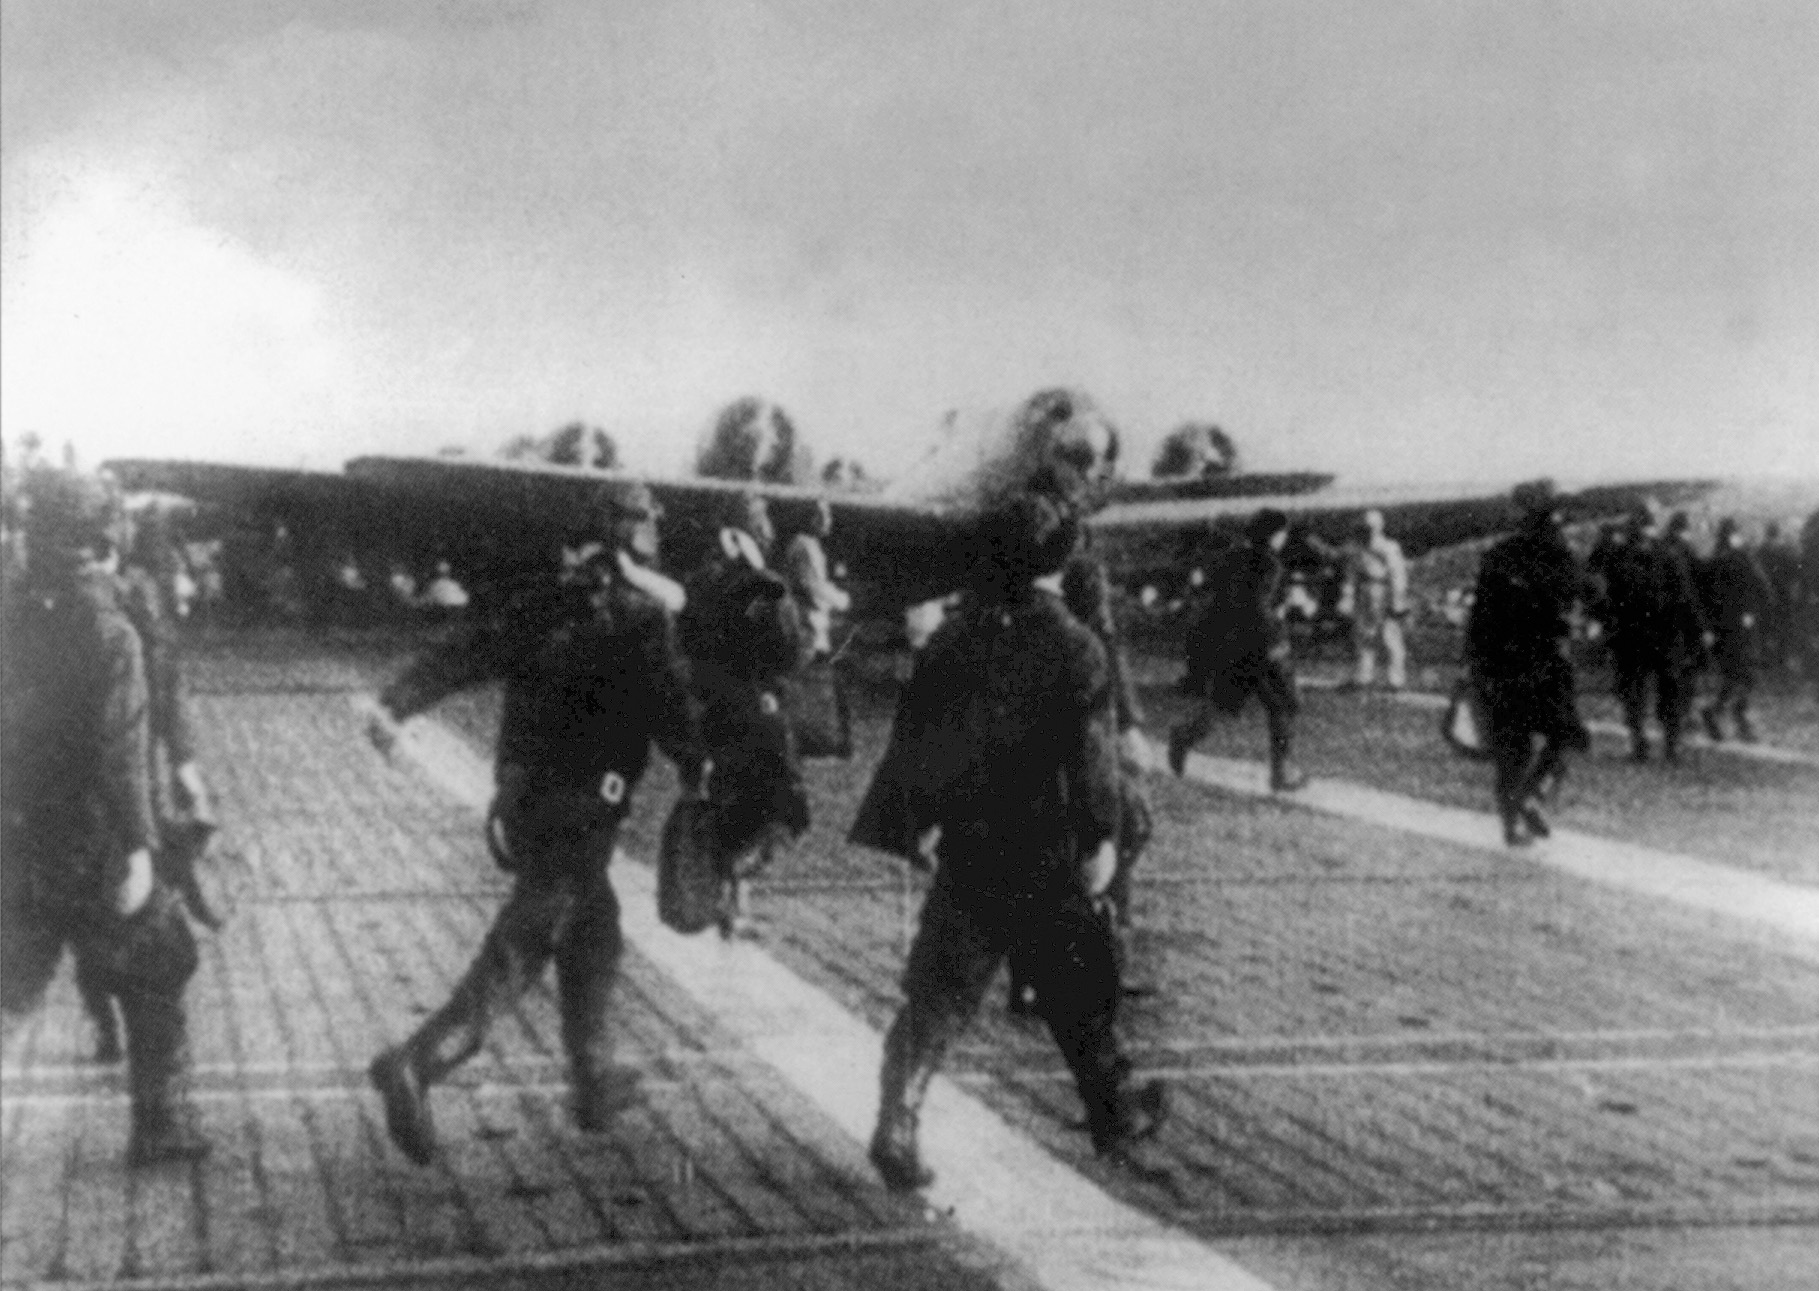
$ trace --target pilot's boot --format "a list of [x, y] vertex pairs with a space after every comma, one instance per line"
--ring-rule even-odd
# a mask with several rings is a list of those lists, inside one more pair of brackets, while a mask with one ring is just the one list
[[1191, 750], [1192, 745], [1187, 728], [1184, 724], [1172, 727], [1169, 733], [1167, 754], [1168, 764], [1173, 774], [1178, 777], [1184, 776], [1187, 756]]
[[1292, 737], [1286, 728], [1286, 722], [1272, 722], [1270, 741], [1269, 787], [1271, 792], [1276, 793], [1297, 791], [1307, 785], [1307, 775], [1293, 763], [1291, 756]]
[[1135, 1084], [1128, 1061], [1122, 1054], [1113, 1029], [1116, 1008], [1100, 1010], [1086, 1016], [1051, 1015], [1048, 1020], [1086, 1110], [1086, 1125], [1097, 1154], [1112, 1155], [1158, 1131], [1167, 1114], [1166, 1086], [1160, 1081]]
[[189, 1097], [190, 1065], [184, 1013], [180, 996], [135, 990], [120, 997], [127, 1038], [132, 1126], [126, 1161], [131, 1168], [141, 1168], [169, 1161], [196, 1160], [208, 1155], [210, 1145], [199, 1129], [197, 1112]]
[[389, 1136], [404, 1155], [417, 1165], [428, 1165], [437, 1153], [437, 1139], [428, 1095], [430, 1088], [481, 1048], [499, 968], [491, 956], [490, 942], [449, 999], [403, 1043], [380, 1053], [368, 1067], [369, 1078], [381, 1097]]
[[113, 996], [80, 954], [76, 962], [76, 979], [84, 1010], [94, 1026], [96, 1034], [95, 1062], [111, 1064], [120, 1062], [124, 1056], [120, 1027]]
[[921, 1160], [918, 1138], [919, 1114], [928, 1086], [950, 1042], [966, 1022], [933, 1015], [909, 1001], [892, 1026], [884, 1045], [879, 1118], [867, 1153], [888, 1187], [894, 1191], [910, 1191], [929, 1185], [936, 1176]]
[[436, 1154], [436, 1134], [428, 1100], [429, 1082], [423, 1072], [416, 1047], [409, 1042], [382, 1052], [369, 1065], [369, 1079], [381, 1096], [389, 1136], [408, 1159], [420, 1166], [429, 1164]]
[[602, 1133], [611, 1129], [619, 1115], [643, 1103], [642, 1072], [636, 1067], [612, 1062], [611, 1020], [604, 1014], [605, 989], [600, 992], [601, 1007], [594, 1016], [579, 1020], [572, 1017], [569, 997], [563, 999], [564, 1014], [563, 1037], [570, 1060], [573, 1112], [577, 1127], [587, 1133]]
[[619, 1115], [642, 1102], [641, 1070], [614, 1062], [616, 1029], [610, 1008], [623, 944], [619, 928], [617, 902], [608, 889], [597, 891], [583, 902], [555, 954], [562, 1042], [570, 1063], [574, 1118], [583, 1132], [598, 1133], [609, 1130]]

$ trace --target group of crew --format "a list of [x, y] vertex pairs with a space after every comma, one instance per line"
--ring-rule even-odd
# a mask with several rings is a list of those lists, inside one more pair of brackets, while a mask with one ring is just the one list
[[135, 1165], [194, 1158], [207, 1150], [187, 1094], [189, 1068], [184, 989], [199, 960], [190, 921], [219, 922], [189, 868], [215, 826], [212, 805], [198, 770], [176, 645], [169, 575], [172, 557], [154, 521], [129, 536], [114, 493], [96, 477], [46, 467], [34, 470], [24, 500], [30, 511], [11, 537], [3, 583], [4, 721], [0, 734], [0, 1004], [9, 1023], [39, 1006], [67, 947], [73, 951], [81, 998], [97, 1028], [99, 1057], [128, 1063], [131, 1115], [128, 1160]]
[[[491, 680], [504, 683], [486, 845], [514, 885], [467, 971], [440, 1008], [369, 1067], [393, 1142], [418, 1164], [437, 1154], [430, 1090], [479, 1049], [492, 1022], [554, 961], [576, 1125], [600, 1132], [637, 1099], [637, 1072], [615, 1063], [612, 996], [624, 945], [608, 865], [654, 744], [676, 765], [682, 797], [705, 804], [723, 874], [722, 935], [749, 932], [748, 880], [810, 823], [791, 704], [792, 678], [832, 653], [831, 620], [849, 604], [827, 567], [827, 507], [771, 567], [775, 537], [761, 496], [742, 496], [703, 563], [681, 584], [658, 570], [658, 508], [643, 485], [621, 484], [605, 496], [587, 542], [492, 593], [376, 696], [367, 736], [389, 753], [404, 722], [453, 692]], [[1084, 487], [1058, 474], [1006, 498], [954, 537], [964, 583], [918, 648], [886, 748], [847, 837], [935, 872], [904, 974], [905, 1003], [886, 1036], [873, 1161], [890, 1187], [916, 1189], [932, 1177], [918, 1149], [918, 1112], [929, 1081], [1008, 960], [1011, 1008], [1043, 1020], [1074, 1077], [1095, 1149], [1117, 1154], [1155, 1131], [1168, 1111], [1163, 1085], [1136, 1080], [1117, 1036], [1132, 869], [1150, 834], [1140, 708], [1114, 623], [1108, 578], [1084, 538]], [[8, 1017], [35, 1008], [68, 945], [106, 1057], [118, 1057], [113, 1009], [124, 1019], [133, 1116], [129, 1161], [139, 1166], [206, 1152], [188, 1097], [183, 989], [198, 961], [189, 919], [213, 916], [183, 867], [155, 863], [214, 822], [195, 764], [155, 542], [147, 540], [137, 573], [121, 577], [117, 501], [100, 480], [47, 469], [33, 483], [25, 562], [6, 583], [4, 984]], [[1669, 525], [1639, 514], [1587, 564], [1566, 543], [1551, 485], [1518, 488], [1519, 528], [1483, 556], [1466, 641], [1467, 662], [1487, 718], [1498, 814], [1512, 846], [1549, 832], [1540, 806], [1570, 751], [1588, 746], [1567, 645], [1577, 607], [1602, 617], [1640, 760], [1644, 701], [1653, 685], [1668, 758], [1677, 752], [1689, 660], [1708, 647], [1719, 661], [1723, 685], [1702, 716], [1711, 729], [1729, 711], [1744, 739], [1757, 629], [1772, 585], [1725, 524], [1713, 559], [1697, 567]], [[1307, 780], [1292, 758], [1297, 693], [1281, 606], [1288, 516], [1262, 508], [1209, 575], [1186, 649], [1192, 713], [1169, 733], [1168, 762], [1177, 775], [1216, 719], [1258, 698], [1269, 725], [1269, 787], [1291, 793]], [[1348, 552], [1346, 598], [1355, 624], [1356, 684], [1372, 684], [1380, 652], [1391, 688], [1406, 685], [1407, 561], [1372, 512]]]
[[1766, 525], [1762, 544], [1751, 550], [1737, 521], [1727, 517], [1718, 524], [1710, 557], [1700, 561], [1686, 537], [1688, 522], [1683, 512], [1666, 517], [1641, 507], [1621, 525], [1604, 530], [1587, 563], [1596, 583], [1588, 611], [1604, 630], [1635, 760], [1645, 762], [1652, 755], [1646, 724], [1651, 689], [1665, 760], [1676, 760], [1683, 725], [1695, 707], [1697, 675], [1704, 660], [1716, 665], [1718, 688], [1698, 714], [1706, 734], [1714, 741], [1726, 739], [1725, 718], [1730, 717], [1730, 733], [1747, 743], [1756, 739], [1748, 708], [1760, 667], [1779, 672], [1801, 654], [1805, 589], [1801, 554], [1780, 539], [1778, 525]]
[[[1590, 556], [1582, 562], [1564, 538], [1557, 496], [1547, 480], [1518, 487], [1513, 498], [1523, 517], [1518, 531], [1487, 550], [1480, 566], [1465, 646], [1469, 678], [1487, 717], [1487, 741], [1495, 769], [1495, 799], [1506, 842], [1515, 847], [1550, 833], [1541, 802], [1560, 782], [1567, 752], [1589, 748], [1589, 733], [1579, 714], [1572, 646], [1575, 617], [1590, 616], [1608, 644], [1615, 689], [1630, 736], [1632, 761], [1645, 764], [1653, 756], [1647, 722], [1651, 690], [1665, 762], [1677, 761], [1685, 720], [1696, 704], [1697, 672], [1708, 658], [1717, 668], [1717, 690], [1698, 711], [1706, 734], [1715, 743], [1727, 737], [1723, 718], [1731, 718], [1731, 733], [1747, 743], [1756, 739], [1748, 707], [1762, 659], [1783, 667], [1811, 609], [1800, 557], [1778, 542], [1778, 530], [1765, 531], [1766, 561], [1749, 549], [1738, 521], [1728, 516], [1717, 525], [1712, 554], [1701, 562], [1688, 540], [1685, 513], [1662, 517], [1649, 507], [1638, 508], [1621, 526], [1605, 531]], [[1808, 528], [1819, 533], [1819, 515]]]

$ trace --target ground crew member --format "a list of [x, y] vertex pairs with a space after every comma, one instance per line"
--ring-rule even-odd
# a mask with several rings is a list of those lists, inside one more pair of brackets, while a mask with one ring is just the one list
[[1590, 595], [1591, 583], [1560, 532], [1556, 495], [1550, 480], [1520, 485], [1512, 496], [1521, 517], [1519, 530], [1488, 549], [1481, 562], [1466, 642], [1469, 667], [1488, 718], [1488, 736], [1495, 772], [1495, 797], [1507, 845], [1518, 846], [1551, 832], [1538, 804], [1542, 784], [1559, 782], [1566, 751], [1589, 749], [1589, 733], [1577, 713], [1573, 667], [1568, 652], [1571, 609]]
[[[911, 1190], [933, 1181], [918, 1148], [919, 1111], [928, 1083], [1008, 955], [1024, 958], [1038, 1006], [1075, 1079], [1096, 1151], [1110, 1154], [1155, 1131], [1165, 1111], [1161, 1084], [1135, 1085], [1113, 1029], [1120, 997], [1115, 937], [1094, 906], [1114, 876], [1120, 781], [1111, 678], [1104, 646], [1065, 608], [1058, 577], [1078, 531], [1051, 506], [1026, 498], [1024, 540], [1015, 550], [999, 549], [995, 573], [928, 645], [898, 711], [919, 729], [892, 734], [907, 776], [888, 753], [877, 774], [908, 792], [868, 793], [853, 838], [906, 855], [905, 842], [937, 831], [939, 863], [904, 973], [905, 1003], [885, 1039], [880, 1111], [869, 1154], [890, 1188]], [[885, 798], [905, 808], [893, 819], [869, 814]]]
[[812, 648], [816, 658], [826, 658], [832, 653], [831, 634], [833, 616], [850, 608], [851, 596], [830, 578], [824, 543], [832, 531], [833, 517], [830, 504], [821, 500], [816, 504], [812, 528], [794, 536], [785, 550], [784, 573], [790, 592], [797, 602], [812, 633]]
[[1697, 593], [1682, 565], [1651, 530], [1651, 516], [1645, 508], [1630, 516], [1622, 544], [1607, 548], [1600, 569], [1604, 583], [1598, 614], [1606, 626], [1616, 689], [1630, 734], [1632, 760], [1643, 764], [1651, 755], [1646, 726], [1648, 693], [1653, 686], [1656, 718], [1662, 728], [1663, 756], [1669, 763], [1676, 761], [1693, 671], [1703, 648], [1704, 622]]
[[0, 1001], [11, 1018], [39, 1005], [66, 945], [73, 947], [98, 989], [118, 1001], [125, 1026], [132, 1122], [127, 1160], [133, 1166], [204, 1156], [208, 1150], [188, 1095], [190, 1067], [183, 991], [199, 962], [195, 941], [177, 896], [158, 880], [152, 859], [160, 843], [153, 809], [148, 692], [140, 638], [118, 603], [117, 500], [104, 481], [70, 471], [37, 470], [29, 481], [25, 575], [5, 583], [4, 749], [0, 749], [0, 852]]
[[1732, 714], [1737, 738], [1750, 743], [1757, 738], [1748, 714], [1748, 704], [1756, 682], [1759, 626], [1775, 607], [1774, 589], [1746, 544], [1735, 520], [1726, 516], [1717, 527], [1714, 552], [1705, 569], [1705, 600], [1720, 683], [1717, 693], [1700, 714], [1707, 734], [1715, 743], [1725, 738], [1719, 715], [1728, 709]]
[[[117, 600], [139, 636], [147, 683], [153, 808], [160, 829], [159, 878], [182, 899], [191, 916], [213, 930], [223, 922], [202, 893], [193, 868], [216, 828], [212, 803], [196, 759], [196, 742], [182, 660], [182, 644], [177, 626], [180, 610], [174, 578], [181, 564], [160, 516], [154, 513], [134, 524], [129, 561], [118, 571]], [[124, 1056], [114, 1002], [103, 972], [78, 952], [76, 977], [85, 1010], [97, 1029], [96, 1062], [115, 1063]]]
[[413, 1162], [428, 1163], [437, 1149], [427, 1090], [479, 1050], [490, 1024], [555, 960], [562, 1038], [571, 1070], [575, 1119], [584, 1131], [601, 1131], [630, 1099], [635, 1074], [614, 1067], [609, 1005], [622, 948], [618, 903], [606, 873], [617, 833], [655, 741], [676, 763], [686, 792], [699, 782], [701, 761], [682, 660], [674, 645], [671, 607], [680, 603], [680, 590], [649, 568], [656, 554], [656, 509], [645, 487], [625, 486], [602, 508], [611, 539], [587, 582], [557, 576], [480, 614], [449, 641], [418, 659], [382, 693], [368, 734], [389, 751], [398, 723], [457, 690], [502, 676], [504, 699], [495, 770], [497, 792], [487, 820], [488, 844], [515, 882], [478, 955], [448, 1001], [405, 1041], [374, 1059], [369, 1075], [383, 1098], [390, 1137]]
[[727, 865], [720, 932], [726, 938], [755, 936], [749, 908], [749, 881], [772, 861], [777, 848], [805, 831], [810, 820], [807, 797], [785, 701], [787, 678], [807, 661], [814, 637], [784, 581], [764, 566], [772, 531], [761, 495], [740, 499], [704, 565], [688, 581], [688, 604], [680, 619], [678, 639], [688, 660], [692, 692], [699, 707], [702, 738], [710, 766], [705, 789], [712, 811], [719, 851]]
[[1293, 721], [1299, 707], [1287, 636], [1278, 612], [1284, 573], [1280, 554], [1287, 542], [1288, 518], [1282, 511], [1264, 507], [1245, 526], [1245, 542], [1222, 553], [1207, 572], [1205, 601], [1188, 633], [1186, 652], [1187, 673], [1181, 690], [1200, 701], [1191, 716], [1171, 730], [1168, 756], [1172, 771], [1183, 775], [1187, 753], [1208, 733], [1219, 714], [1236, 715], [1254, 694], [1263, 706], [1269, 730], [1269, 781], [1272, 792], [1289, 792], [1305, 786], [1306, 776], [1292, 763]]
[[1779, 523], [1770, 520], [1764, 527], [1763, 538], [1756, 552], [1757, 562], [1767, 579], [1773, 594], [1770, 611], [1759, 626], [1762, 640], [1762, 656], [1766, 666], [1777, 672], [1788, 668], [1791, 660], [1798, 656], [1798, 618], [1804, 595], [1802, 562], [1798, 549], [1783, 532]]
[[1356, 541], [1346, 547], [1340, 613], [1351, 618], [1356, 662], [1354, 684], [1361, 688], [1374, 685], [1378, 650], [1385, 654], [1385, 681], [1390, 690], [1402, 690], [1406, 685], [1406, 650], [1404, 624], [1409, 612], [1409, 569], [1400, 544], [1386, 534], [1383, 513], [1374, 509], [1364, 512]]

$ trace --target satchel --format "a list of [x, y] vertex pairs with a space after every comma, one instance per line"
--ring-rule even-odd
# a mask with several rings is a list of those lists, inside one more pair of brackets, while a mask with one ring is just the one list
[[702, 797], [685, 794], [675, 803], [661, 833], [658, 863], [658, 913], [664, 925], [684, 934], [695, 934], [714, 924], [720, 913], [723, 871], [713, 806]]
[[1463, 677], [1455, 684], [1442, 719], [1441, 732], [1447, 744], [1462, 755], [1475, 760], [1488, 760], [1491, 756], [1487, 738], [1488, 727], [1478, 689], [1470, 677]]
[[790, 678], [790, 720], [795, 736], [798, 755], [805, 758], [850, 759], [853, 746], [850, 708], [838, 662], [833, 658], [817, 658]]

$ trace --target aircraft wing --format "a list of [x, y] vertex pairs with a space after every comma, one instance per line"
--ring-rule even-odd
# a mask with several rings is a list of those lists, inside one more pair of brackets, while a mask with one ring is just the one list
[[[1507, 531], [1517, 519], [1509, 500], [1511, 485], [1475, 484], [1331, 488], [1285, 495], [1114, 502], [1091, 518], [1096, 541], [1116, 579], [1128, 583], [1156, 574], [1178, 573], [1203, 559], [1207, 542], [1238, 533], [1249, 516], [1267, 506], [1286, 512], [1295, 528], [1333, 547], [1348, 540], [1366, 509], [1382, 511], [1388, 534], [1400, 542], [1408, 556]], [[1613, 517], [1651, 501], [1667, 507], [1682, 506], [1717, 488], [1717, 481], [1673, 480], [1561, 487], [1561, 513], [1569, 523]]]
[[[952, 540], [967, 518], [956, 511], [913, 505], [879, 494], [705, 478], [672, 479], [531, 461], [373, 456], [354, 459], [339, 473], [176, 461], [122, 460], [107, 464], [126, 489], [179, 494], [239, 518], [285, 525], [302, 557], [321, 563], [349, 552], [422, 564], [446, 558], [463, 577], [480, 581], [547, 559], [554, 547], [584, 529], [603, 497], [638, 482], [649, 487], [666, 514], [662, 526], [666, 565], [677, 570], [691, 569], [738, 497], [753, 493], [766, 497], [780, 535], [806, 528], [814, 506], [825, 501], [835, 513], [828, 555], [847, 570], [864, 612], [885, 612], [957, 585], [966, 548]], [[1152, 575], [1178, 574], [1202, 558], [1210, 536], [1235, 533], [1262, 506], [1281, 508], [1306, 531], [1333, 545], [1343, 542], [1366, 508], [1382, 510], [1389, 530], [1410, 555], [1499, 532], [1514, 523], [1506, 486], [1330, 488], [1262, 496], [1170, 497], [1111, 502], [1090, 519], [1096, 542], [1116, 580], [1127, 584]], [[1617, 515], [1647, 499], [1677, 506], [1716, 487], [1706, 480], [1599, 485], [1562, 493], [1562, 511], [1573, 521]]]
[[463, 576], [479, 582], [548, 558], [557, 546], [587, 529], [602, 500], [638, 482], [649, 488], [665, 514], [661, 525], [666, 563], [673, 569], [690, 569], [740, 497], [753, 493], [767, 498], [776, 530], [784, 536], [807, 527], [815, 505], [825, 501], [835, 514], [829, 556], [864, 581], [868, 600], [896, 606], [922, 594], [955, 521], [939, 509], [908, 505], [869, 493], [706, 478], [675, 479], [536, 462], [370, 456], [354, 459], [340, 473], [188, 461], [122, 459], [104, 463], [125, 489], [180, 495], [217, 511], [231, 524], [283, 524], [304, 558], [339, 559], [345, 552], [420, 565], [446, 558]]

